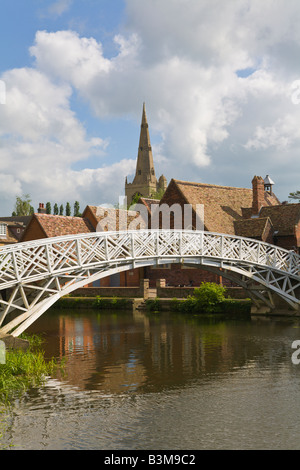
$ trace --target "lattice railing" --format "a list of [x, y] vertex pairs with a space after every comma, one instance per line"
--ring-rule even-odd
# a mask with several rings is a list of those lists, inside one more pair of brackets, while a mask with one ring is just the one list
[[201, 257], [214, 258], [232, 261], [242, 261], [268, 267], [297, 276], [300, 268], [299, 257], [296, 253], [261, 242], [255, 240], [208, 232], [180, 231], [145, 231], [98, 233], [61, 237], [18, 244], [0, 248], [0, 290], [28, 280], [34, 281], [49, 275], [67, 272], [84, 267], [95, 267], [108, 262], [147, 258]]
[[[0, 336], [9, 333], [18, 336], [58, 299], [76, 289], [108, 275], [138, 266], [143, 266], [164, 263], [182, 263], [203, 264], [206, 269], [222, 269], [222, 275], [238, 276], [242, 285], [257, 298], [272, 305], [261, 291], [253, 290], [253, 285], [257, 283], [280, 296], [295, 310], [299, 309], [300, 302], [298, 293], [300, 289], [299, 256], [293, 252], [251, 239], [207, 232], [170, 230], [171, 231], [139, 231], [91, 233], [40, 240], [12, 245], [0, 248]], [[5, 325], [6, 317], [12, 310], [19, 311], [19, 315]], [[245, 284], [244, 278], [249, 279]]]

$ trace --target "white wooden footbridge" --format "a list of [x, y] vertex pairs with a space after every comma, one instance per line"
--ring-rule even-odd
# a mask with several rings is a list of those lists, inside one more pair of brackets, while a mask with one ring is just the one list
[[217, 272], [245, 288], [255, 303], [262, 302], [271, 308], [275, 307], [274, 298], [279, 297], [287, 303], [289, 308], [296, 312], [300, 310], [300, 257], [294, 252], [251, 239], [202, 231], [162, 230], [155, 230], [136, 231], [91, 233], [45, 239], [16, 244], [0, 248], [0, 336], [10, 334], [17, 337], [24, 331], [62, 296], [99, 279], [116, 273], [134, 268], [161, 264], [180, 263], [197, 266], [210, 271]]

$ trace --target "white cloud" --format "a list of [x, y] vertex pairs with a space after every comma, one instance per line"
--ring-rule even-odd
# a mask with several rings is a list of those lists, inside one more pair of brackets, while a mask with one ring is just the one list
[[[73, 188], [72, 192], [76, 194], [76, 184], [79, 184], [78, 178], [71, 179], [74, 174], [70, 170], [74, 163], [88, 159], [92, 155], [103, 157], [107, 145], [106, 141], [98, 137], [88, 138], [86, 131], [70, 107], [71, 87], [65, 84], [56, 85], [43, 73], [37, 70], [28, 68], [9, 70], [2, 77], [6, 85], [6, 104], [0, 107], [0, 157], [1, 165], [0, 182], [0, 197], [2, 201], [6, 201], [8, 196], [12, 197], [24, 193], [30, 193], [33, 200], [46, 197], [51, 200], [58, 194], [67, 199], [69, 186]], [[10, 207], [6, 204], [1, 208], [10, 214], [14, 202], [10, 201]]]
[[47, 11], [49, 15], [54, 16], [60, 16], [64, 13], [69, 10], [73, 2], [73, 0], [57, 0], [48, 7]]
[[[249, 186], [253, 175], [267, 172], [276, 180], [286, 181], [281, 186], [282, 193], [297, 189], [299, 164], [298, 160], [300, 105], [293, 104], [291, 97], [291, 84], [300, 78], [300, 64], [297, 58], [300, 52], [300, 10], [297, 0], [284, 1], [232, 0], [173, 0], [170, 8], [170, 2], [127, 0], [126, 23], [114, 38], [117, 53], [111, 58], [106, 57], [101, 43], [92, 37], [81, 37], [74, 31], [38, 31], [30, 51], [34, 61], [32, 68], [17, 69], [6, 72], [2, 77], [7, 86], [7, 105], [0, 108], [0, 132], [2, 136], [0, 151], [3, 172], [23, 186], [31, 184], [39, 194], [44, 190], [48, 197], [53, 193], [65, 198], [69, 194], [79, 195], [87, 202], [123, 191], [125, 175], [134, 172], [134, 160], [121, 160], [124, 148], [120, 148], [120, 164], [103, 167], [103, 160], [97, 170], [88, 169], [74, 172], [73, 164], [109, 149], [107, 140], [98, 136], [89, 138], [84, 127], [70, 107], [73, 90], [88, 104], [95, 115], [102, 119], [107, 118], [135, 116], [138, 128], [143, 100], [146, 104], [151, 133], [160, 136], [160, 141], [154, 145], [154, 158], [168, 178], [173, 177], [223, 184]], [[245, 78], [238, 77], [236, 71], [252, 67], [254, 73]], [[288, 159], [294, 170], [288, 179], [285, 163]], [[67, 3], [56, 2], [57, 13], [67, 7]]]

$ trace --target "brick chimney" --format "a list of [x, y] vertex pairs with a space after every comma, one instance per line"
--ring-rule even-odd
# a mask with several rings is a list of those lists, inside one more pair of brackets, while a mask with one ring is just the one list
[[44, 207], [44, 203], [39, 203], [38, 213], [42, 214], [46, 214], [46, 208]]
[[265, 205], [264, 192], [265, 191], [263, 178], [259, 176], [254, 176], [253, 180], [252, 181], [253, 197], [252, 204], [252, 215], [258, 215], [261, 208], [261, 207]]

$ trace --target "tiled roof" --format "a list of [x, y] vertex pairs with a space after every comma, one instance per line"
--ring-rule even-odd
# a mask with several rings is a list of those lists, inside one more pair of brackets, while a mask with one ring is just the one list
[[[19, 222], [12, 219], [17, 219], [12, 217], [8, 217], [6, 218], [0, 218], [0, 222], [1, 226], [2, 224], [6, 225], [6, 236], [0, 237], [0, 245], [16, 243], [19, 241], [25, 229], [25, 224], [21, 221]], [[31, 216], [29, 216], [28, 219], [31, 219]]]
[[[205, 230], [213, 232], [233, 234], [235, 233], [234, 221], [243, 218], [243, 209], [248, 207], [250, 213], [252, 205], [253, 193], [252, 189], [223, 186], [209, 184], [188, 182], [177, 180], [173, 180], [185, 198], [187, 203], [195, 206], [197, 204], [204, 204], [204, 220]], [[277, 197], [265, 191], [265, 205], [278, 204]]]
[[64, 216], [44, 214], [34, 214], [34, 216], [37, 220], [41, 226], [45, 233], [48, 238], [52, 237], [76, 234], [94, 232], [92, 225], [88, 219], [79, 217]]
[[265, 207], [261, 208], [260, 213], [260, 217], [269, 217], [271, 220], [275, 231], [279, 233], [276, 234], [279, 236], [295, 235], [295, 226], [300, 220], [300, 203], [296, 204], [286, 204], [278, 205], [270, 207]]
[[[136, 211], [121, 209], [109, 208], [98, 206], [93, 206], [89, 205], [88, 207], [93, 214], [98, 224], [97, 229], [99, 231], [121, 230], [125, 230], [133, 228], [142, 228], [139, 223], [137, 227], [135, 227], [134, 220], [139, 217], [139, 213]], [[131, 222], [132, 224], [130, 228]]]
[[264, 235], [268, 228], [272, 228], [272, 224], [268, 216], [263, 218], [253, 218], [245, 220], [243, 219], [234, 221], [235, 233], [236, 235], [244, 237], [255, 238], [259, 239], [264, 240]]
[[192, 205], [195, 209], [196, 204], [204, 204], [204, 220], [205, 230], [213, 232], [234, 234], [234, 220], [242, 218], [242, 207], [252, 207], [252, 189], [246, 189], [229, 187], [206, 184], [198, 183], [193, 183], [175, 180], [175, 183], [185, 198], [187, 203]]
[[139, 204], [144, 204], [147, 209], [148, 213], [151, 214], [151, 206], [154, 205], [158, 205], [160, 202], [160, 200], [156, 199], [147, 198], [141, 197], [138, 201]]

